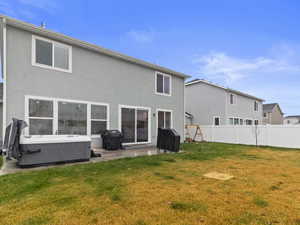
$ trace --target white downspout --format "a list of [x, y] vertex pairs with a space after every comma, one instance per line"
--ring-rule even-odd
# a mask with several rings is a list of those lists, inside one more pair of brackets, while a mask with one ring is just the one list
[[2, 56], [2, 70], [3, 88], [3, 115], [2, 132], [3, 139], [4, 141], [4, 137], [6, 128], [6, 114], [7, 110], [6, 97], [6, 71], [7, 67], [6, 63], [7, 63], [6, 59], [7, 55], [7, 48], [6, 43], [7, 45], [6, 36], [6, 18], [2, 18], [3, 28], [2, 47], [3, 45], [2, 51], [3, 49]]

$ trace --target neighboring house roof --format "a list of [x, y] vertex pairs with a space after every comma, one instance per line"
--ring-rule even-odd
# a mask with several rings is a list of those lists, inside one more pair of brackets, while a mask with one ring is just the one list
[[214, 87], [220, 88], [226, 91], [233, 93], [250, 98], [263, 102], [264, 100], [255, 96], [250, 95], [246, 93], [241, 92], [233, 89], [224, 87], [210, 82], [202, 79], [196, 79], [192, 80], [186, 83], [185, 86], [188, 86], [199, 83], [203, 83]]
[[300, 119], [300, 115], [290, 115], [292, 116], [287, 116], [283, 119], [287, 119], [292, 118]]
[[278, 106], [279, 109], [282, 115], [284, 114], [281, 109], [278, 103], [271, 103], [269, 104], [263, 104], [263, 112], [266, 113], [271, 113], [273, 111], [274, 107]]
[[63, 34], [59, 33], [40, 27], [18, 20], [8, 17], [9, 16], [0, 15], [0, 18], [7, 24], [14, 27], [27, 31], [53, 39], [67, 43], [71, 45], [77, 46], [93, 51], [106, 55], [138, 65], [156, 70], [165, 73], [171, 74], [180, 77], [185, 78], [189, 78], [190, 76], [183, 73], [177, 72], [173, 70], [141, 60], [104, 48], [97, 45], [93, 44], [73, 38]]

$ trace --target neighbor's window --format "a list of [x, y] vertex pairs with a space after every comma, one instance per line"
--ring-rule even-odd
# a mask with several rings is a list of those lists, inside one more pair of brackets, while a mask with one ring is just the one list
[[254, 123], [255, 125], [259, 125], [259, 121], [257, 120], [255, 120]]
[[240, 119], [240, 125], [243, 125], [244, 122], [243, 119]]
[[214, 117], [214, 124], [215, 126], [219, 126], [220, 124], [220, 117]]
[[33, 37], [33, 45], [34, 43], [33, 49], [34, 49], [33, 53], [34, 59], [33, 63], [34, 65], [43, 66], [49, 68], [51, 68], [69, 72], [71, 72], [71, 46], [66, 45], [62, 44], [49, 40], [41, 38]]
[[267, 113], [263, 113], [263, 116], [266, 117], [267, 117]]
[[258, 102], [256, 100], [254, 103], [254, 111], [258, 111]]
[[235, 95], [234, 94], [230, 94], [230, 104], [235, 104]]
[[107, 129], [108, 121], [107, 116], [108, 114], [106, 105], [91, 105], [91, 134], [93, 135], [97, 135], [101, 134]]
[[156, 73], [156, 93], [166, 95], [171, 95], [171, 76], [169, 75], [164, 74], [160, 73]]
[[234, 125], [239, 125], [239, 118], [234, 118]]
[[248, 119], [246, 121], [246, 125], [252, 125], [253, 121]]
[[42, 100], [34, 99], [29, 99], [29, 135], [52, 135], [53, 133], [53, 102], [51, 101]]
[[234, 123], [234, 119], [233, 118], [229, 118], [229, 125], [233, 125]]
[[172, 126], [172, 115], [171, 111], [158, 111], [158, 115], [157, 120], [158, 118], [157, 124], [158, 122], [158, 128], [171, 128]]
[[58, 134], [63, 134], [67, 135], [71, 134], [82, 135], [87, 135], [87, 104], [68, 102], [58, 102]]

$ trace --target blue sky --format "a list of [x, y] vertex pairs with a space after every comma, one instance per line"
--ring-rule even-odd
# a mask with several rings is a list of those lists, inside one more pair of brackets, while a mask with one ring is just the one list
[[195, 78], [201, 78], [264, 98], [268, 102], [278, 102], [286, 114], [300, 114], [300, 1], [284, 0], [229, 0], [161, 1], [155, 0], [149, 1], [133, 0], [121, 1], [63, 0], [0, 0], [0, 13], [8, 15], [38, 25], [43, 21], [47, 23], [47, 28], [56, 31], [135, 57], [192, 75]]

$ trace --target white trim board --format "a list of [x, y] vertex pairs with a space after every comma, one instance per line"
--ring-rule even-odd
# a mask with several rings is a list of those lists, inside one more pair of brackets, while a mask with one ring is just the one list
[[4, 138], [7, 124], [6, 125], [7, 115], [7, 89], [6, 84], [7, 70], [6, 72], [7, 66], [7, 37], [6, 22], [6, 18], [2, 18], [3, 28], [3, 38], [2, 42], [3, 48], [2, 57], [3, 57], [2, 61], [3, 63], [2, 67], [3, 91], [3, 106], [2, 131], [3, 140], [4, 142]]

